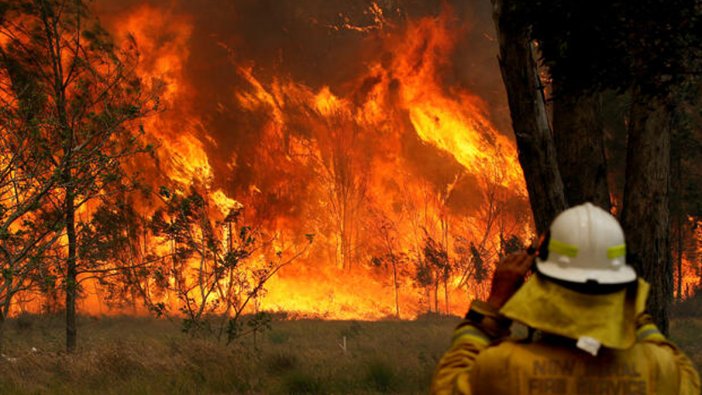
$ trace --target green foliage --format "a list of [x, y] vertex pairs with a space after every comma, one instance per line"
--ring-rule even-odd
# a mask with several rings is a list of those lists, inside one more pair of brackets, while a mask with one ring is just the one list
[[437, 242], [431, 237], [427, 235], [424, 240], [423, 254], [426, 267], [422, 268], [422, 278], [420, 278], [419, 270], [417, 274], [418, 281], [427, 281], [427, 276], [429, 275], [434, 283], [440, 280], [445, 280], [449, 278], [452, 268], [447, 252], [444, 246]]
[[454, 270], [458, 270], [462, 273], [460, 282], [461, 286], [467, 284], [470, 279], [474, 280], [478, 285], [484, 282], [488, 279], [489, 273], [489, 267], [487, 259], [488, 252], [473, 242], [460, 236], [455, 238], [454, 248], [457, 255]]
[[118, 204], [114, 206], [100, 205], [88, 222], [80, 224], [78, 254], [79, 258], [88, 264], [106, 263], [112, 260], [118, 252], [128, 246], [134, 231], [139, 231], [131, 227], [139, 227], [133, 220], [138, 215], [133, 210], [133, 206], [129, 204]]
[[271, 330], [272, 315], [266, 312], [259, 312], [251, 315], [243, 315], [239, 314], [227, 319], [226, 330], [226, 343], [228, 344], [244, 335]]
[[[160, 287], [162, 293], [169, 293], [176, 296], [179, 301], [178, 312], [182, 318], [182, 331], [192, 335], [209, 336], [229, 344], [240, 337], [270, 329], [272, 316], [264, 311], [246, 315], [247, 310], [265, 291], [265, 284], [279, 269], [295, 260], [302, 252], [290, 255], [285, 251], [272, 248], [272, 239], [266, 240], [260, 230], [251, 226], [239, 223], [239, 208], [235, 208], [220, 222], [211, 219], [209, 201], [193, 187], [187, 194], [161, 187], [159, 193], [164, 202], [164, 206], [155, 211], [147, 225], [155, 237], [168, 245], [172, 253], [159, 259], [159, 269], [152, 270], [153, 280], [151, 284]], [[155, 305], [153, 300], [146, 300], [147, 305], [159, 314], [170, 314], [163, 306]], [[252, 253], [256, 250], [265, 252], [272, 259], [264, 261], [253, 259]], [[173, 281], [165, 281], [169, 276]]]
[[[5, 102], [15, 104], [2, 107], [0, 111], [0, 153], [0, 173], [10, 177], [0, 177], [0, 190], [4, 192], [11, 185], [15, 192], [12, 207], [5, 205], [0, 214], [0, 228], [4, 241], [0, 249], [3, 265], [0, 269], [8, 286], [2, 293], [1, 306], [10, 306], [9, 302], [19, 290], [40, 291], [56, 301], [56, 287], [63, 278], [64, 292], [72, 296], [79, 289], [78, 273], [90, 272], [102, 282], [105, 276], [114, 275], [116, 268], [103, 266], [112, 251], [125, 249], [127, 235], [106, 229], [110, 221], [119, 219], [120, 207], [109, 206], [109, 198], [130, 191], [135, 184], [134, 176], [125, 170], [127, 159], [145, 151], [138, 120], [149, 112], [157, 92], [146, 84], [134, 83], [140, 78], [135, 74], [138, 56], [132, 49], [117, 47], [107, 32], [90, 13], [84, 0], [47, 0], [2, 2], [0, 8], [0, 35], [6, 38], [0, 47], [0, 78], [5, 82], [0, 89]], [[97, 218], [89, 222], [76, 215], [82, 205], [101, 197], [106, 205], [98, 208]], [[68, 248], [56, 242], [66, 235]], [[70, 307], [68, 317], [75, 313]]]

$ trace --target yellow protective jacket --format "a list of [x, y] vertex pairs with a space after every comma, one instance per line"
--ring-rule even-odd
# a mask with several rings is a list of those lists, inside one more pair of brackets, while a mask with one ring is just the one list
[[[559, 301], [561, 305], [571, 303], [570, 310], [575, 311], [570, 321], [563, 317], [554, 317], [564, 329], [559, 335], [544, 334], [541, 339], [532, 342], [509, 340], [495, 342], [477, 326], [468, 321], [462, 322], [455, 331], [450, 349], [442, 357], [435, 371], [431, 389], [433, 394], [476, 394], [499, 395], [529, 394], [542, 395], [560, 394], [597, 395], [646, 395], [650, 394], [669, 395], [700, 395], [700, 382], [698, 374], [691, 362], [679, 349], [666, 339], [650, 321], [642, 320], [635, 326], [636, 319], [631, 320], [631, 343], [624, 348], [614, 348], [605, 346], [594, 356], [576, 347], [576, 341], [564, 336], [576, 330], [579, 317], [577, 306], [567, 300], [567, 290], [551, 290], [543, 293], [550, 293], [550, 300]], [[520, 298], [527, 294], [532, 303], [535, 294], [534, 287], [546, 288], [535, 282], [520, 295], [514, 295], [515, 303], [520, 304]], [[646, 283], [641, 283], [643, 290], [636, 303], [642, 308], [648, 290]], [[544, 300], [540, 307], [550, 310], [548, 303]], [[620, 322], [612, 328], [627, 327]], [[616, 337], [617, 341], [629, 337], [621, 335]], [[562, 292], [562, 298], [557, 297], [553, 292]], [[622, 321], [610, 315], [612, 322]], [[628, 308], [632, 314], [641, 312]], [[588, 335], [597, 333], [590, 331]]]
[[477, 328], [468, 324], [458, 327], [452, 346], [439, 362], [432, 385], [432, 394], [479, 394], [498, 395], [531, 394], [546, 395], [555, 394], [604, 395], [647, 395], [651, 394], [668, 395], [700, 395], [700, 384], [698, 374], [687, 357], [661, 335], [653, 325], [644, 326], [638, 330], [639, 341], [628, 350], [603, 349], [594, 357], [575, 347], [574, 343], [558, 338], [547, 338], [531, 343], [507, 341], [492, 345], [488, 337]]

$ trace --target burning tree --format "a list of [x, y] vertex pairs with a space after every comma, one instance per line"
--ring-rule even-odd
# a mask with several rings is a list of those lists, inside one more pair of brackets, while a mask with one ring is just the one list
[[671, 190], [675, 193], [671, 193], [671, 241], [675, 266], [675, 295], [680, 300], [687, 296], [691, 296], [702, 284], [695, 283], [696, 272], [699, 272], [699, 262], [694, 256], [698, 248], [697, 244], [700, 234], [700, 219], [702, 215], [702, 172], [699, 165], [702, 153], [702, 130], [699, 126], [699, 112], [692, 106], [684, 106], [682, 113], [676, 115], [671, 150]]
[[[36, 291], [45, 288], [52, 288], [56, 278], [45, 264], [61, 234], [62, 218], [55, 199], [52, 194], [60, 179], [46, 165], [46, 160], [52, 153], [42, 144], [33, 115], [34, 97], [29, 93], [14, 99], [4, 100], [0, 114], [0, 267], [2, 274], [2, 281], [0, 285], [0, 331], [17, 294], [29, 290]], [[12, 73], [14, 84], [22, 87], [21, 92], [31, 92], [31, 88], [22, 78], [21, 71], [9, 67], [3, 71]], [[6, 90], [9, 86], [3, 86], [3, 97], [11, 97]], [[6, 60], [4, 51], [0, 51], [0, 55]]]
[[[214, 214], [210, 208], [209, 199], [193, 189], [186, 195], [162, 188], [161, 193], [166, 203], [165, 207], [156, 211], [150, 222], [150, 227], [154, 235], [168, 244], [170, 252], [161, 257], [162, 263], [171, 265], [169, 269], [159, 275], [166, 277], [160, 283], [166, 292], [172, 293], [179, 301], [178, 308], [183, 317], [183, 331], [190, 333], [214, 334], [220, 340], [224, 334], [227, 344], [242, 334], [242, 317], [252, 303], [265, 294], [265, 285], [277, 272], [304, 254], [312, 240], [311, 236], [307, 236], [307, 243], [298, 251], [290, 251], [276, 245], [274, 237], [266, 237], [262, 231], [239, 223], [242, 206], [235, 202], [227, 216], [218, 223], [212, 221]], [[152, 309], [160, 314], [169, 314], [168, 305], [144, 299]], [[261, 322], [255, 320], [251, 330], [256, 330]]]
[[382, 251], [380, 256], [374, 256], [371, 261], [375, 265], [379, 267], [383, 266], [391, 272], [391, 281], [393, 290], [395, 309], [395, 316], [398, 320], [400, 316], [399, 289], [401, 282], [401, 278], [406, 275], [408, 259], [407, 254], [400, 250], [398, 240], [398, 231], [395, 223], [382, 214], [377, 213], [371, 218], [377, 228], [379, 243], [379, 251]]
[[456, 268], [461, 272], [459, 286], [468, 286], [470, 279], [474, 281], [475, 285], [480, 286], [488, 277], [488, 267], [485, 256], [473, 242], [469, 242], [465, 237], [460, 236], [455, 239], [455, 252], [457, 256]]
[[327, 199], [329, 210], [335, 224], [337, 236], [337, 260], [340, 267], [347, 270], [351, 269], [356, 253], [356, 242], [358, 238], [358, 217], [362, 213], [361, 209], [366, 199], [369, 164], [364, 151], [362, 130], [352, 117], [349, 110], [333, 97], [327, 97], [328, 102], [318, 108], [314, 115], [319, 121], [316, 135], [319, 146], [319, 156], [315, 158], [319, 168], [319, 172], [327, 192]]
[[452, 266], [448, 254], [444, 245], [436, 242], [433, 238], [428, 235], [424, 239], [423, 256], [423, 262], [418, 271], [418, 279], [427, 287], [427, 291], [431, 290], [434, 295], [434, 305], [435, 312], [439, 312], [439, 292], [441, 281], [444, 285], [444, 294], [446, 306], [446, 311], [448, 314], [448, 284], [452, 271]]
[[[247, 214], [262, 226], [253, 233], [284, 235], [273, 244], [310, 226], [319, 235], [316, 256], [303, 269], [291, 268], [266, 300], [275, 305], [327, 314], [319, 303], [285, 296], [287, 285], [298, 286], [312, 273], [325, 283], [309, 289], [316, 296], [336, 291], [351, 308], [331, 312], [377, 317], [400, 312], [401, 301], [410, 297], [399, 287], [410, 282], [401, 269], [410, 259], [425, 263], [425, 236], [431, 238], [447, 259], [447, 271], [427, 265], [430, 308], [438, 310], [440, 295], [457, 294], [453, 239], [459, 233], [494, 254], [504, 227], [502, 212], [479, 201], [485, 187], [478, 179], [492, 157], [505, 173], [501, 188], [522, 195], [523, 183], [509, 138], [492, 126], [487, 107], [468, 85], [454, 87], [456, 46], [466, 32], [460, 18], [453, 18], [450, 7], [426, 6], [417, 17], [374, 4], [371, 14], [388, 23], [350, 32], [354, 21], [333, 27], [316, 18], [293, 21], [322, 34], [323, 39], [345, 37], [340, 42], [355, 42], [356, 49], [345, 48], [346, 56], [359, 56], [359, 62], [330, 80], [323, 74], [304, 79], [291, 68], [288, 48], [282, 48], [275, 67], [268, 67], [262, 58], [249, 58], [227, 38], [236, 28], [211, 35], [199, 27], [198, 7], [183, 7], [181, 2], [164, 11], [162, 3], [95, 2], [95, 10], [110, 9], [100, 19], [113, 26], [117, 38], [136, 48], [126, 30], [138, 36], [140, 56], [137, 72], [144, 78], [160, 78], [168, 83], [158, 101], [179, 111], [162, 111], [146, 120], [148, 136], [160, 140], [157, 169], [144, 168], [146, 179], [169, 187], [161, 212], [166, 223], [190, 223], [194, 243], [177, 240], [176, 234], [152, 228], [155, 194], [140, 196], [121, 193], [130, 186], [123, 169], [106, 165], [112, 175], [96, 181], [92, 192], [81, 191], [92, 182], [80, 163], [108, 163], [109, 159], [89, 159], [87, 146], [95, 142], [107, 142], [103, 148], [93, 146], [105, 158], [117, 151], [117, 143], [135, 121], [111, 94], [124, 93], [125, 103], [132, 99], [125, 83], [115, 82], [115, 90], [105, 95], [95, 116], [73, 98], [83, 97], [87, 103], [101, 83], [79, 83], [112, 71], [132, 74], [130, 57], [111, 44], [104, 33], [89, 26], [87, 14], [60, 24], [64, 72], [73, 76], [66, 85], [66, 107], [74, 131], [62, 127], [58, 114], [41, 129], [55, 158], [66, 161], [50, 194], [61, 226], [52, 256], [45, 278], [76, 278], [76, 285], [67, 280], [68, 291], [93, 284], [101, 302], [106, 295], [111, 306], [135, 305], [143, 299], [152, 309], [176, 314], [185, 306], [185, 316], [202, 321], [221, 313], [210, 303], [200, 312], [202, 294], [193, 263], [204, 262], [203, 279], [225, 264], [227, 249], [235, 250], [241, 222], [227, 221], [213, 207], [214, 184], [236, 194], [247, 205]], [[356, 264], [372, 254], [382, 260], [382, 277], [377, 284], [368, 283], [369, 294], [389, 293], [391, 284], [395, 302], [359, 297], [348, 279], [365, 282], [375, 269]], [[362, 228], [373, 209], [391, 219], [397, 228], [376, 239]], [[75, 14], [79, 2], [26, 1], [28, 19], [41, 20], [43, 7], [67, 4], [62, 18]], [[167, 210], [175, 196], [199, 207], [186, 222]], [[224, 48], [230, 62], [204, 62], [208, 68], [229, 65], [215, 74], [201, 73], [204, 50], [216, 56]], [[119, 114], [129, 115], [123, 126], [116, 126], [113, 138], [102, 138], [88, 120], [99, 120], [106, 128], [119, 123]], [[86, 47], [84, 61], [74, 63], [71, 49]], [[232, 234], [233, 245], [214, 252], [209, 244], [226, 243]], [[178, 296], [176, 277], [184, 291], [195, 285], [184, 299]], [[40, 87], [59, 98], [52, 81]], [[191, 183], [204, 202], [191, 199]], [[68, 141], [61, 136], [75, 135], [73, 147], [67, 151]], [[250, 255], [236, 265], [241, 268], [254, 261]], [[40, 59], [51, 59], [50, 48], [44, 48]], [[487, 218], [489, 231], [484, 237], [481, 222]], [[108, 179], [125, 180], [121, 185], [107, 183]], [[147, 108], [138, 103], [134, 117]], [[219, 291], [204, 292], [213, 301]], [[46, 12], [49, 28], [56, 18]], [[184, 272], [174, 273], [173, 259]], [[401, 310], [406, 315], [415, 310], [413, 305]], [[223, 38], [206, 50], [218, 34]], [[40, 21], [36, 32], [46, 35]], [[346, 270], [342, 276], [332, 263]], [[39, 47], [44, 41], [26, 41]], [[286, 1], [275, 13], [290, 6]], [[217, 98], [215, 107], [206, 98]], [[88, 131], [96, 138], [86, 140]], [[46, 114], [44, 105], [37, 114]]]
[[92, 214], [90, 220], [81, 223], [78, 235], [78, 255], [84, 264], [83, 271], [87, 275], [81, 276], [79, 282], [95, 281], [108, 292], [103, 298], [109, 306], [122, 307], [129, 303], [135, 312], [141, 302], [153, 300], [152, 293], [158, 289], [152, 283], [159, 259], [153, 255], [149, 255], [146, 247], [149, 241], [147, 219], [135, 209], [134, 201], [126, 194], [120, 194], [100, 205]]
[[44, 206], [51, 207], [62, 219], [51, 229], [66, 239], [64, 259], [60, 266], [51, 270], [62, 275], [65, 289], [67, 349], [73, 351], [76, 345], [76, 303], [79, 287], [80, 262], [78, 254], [78, 232], [80, 221], [78, 215], [88, 202], [132, 187], [134, 183], [123, 170], [122, 163], [127, 157], [146, 148], [138, 142], [141, 131], [133, 122], [155, 107], [155, 95], [143, 86], [134, 73], [138, 55], [135, 43], [123, 50], [115, 47], [106, 31], [90, 16], [84, 3], [79, 0], [38, 0], [1, 3], [2, 34], [6, 43], [2, 51], [3, 65], [10, 78], [8, 90], [18, 111], [5, 114], [19, 116], [19, 121], [28, 125], [34, 136], [30, 144], [35, 168], [50, 176], [44, 188], [51, 189], [36, 198], [32, 209]]

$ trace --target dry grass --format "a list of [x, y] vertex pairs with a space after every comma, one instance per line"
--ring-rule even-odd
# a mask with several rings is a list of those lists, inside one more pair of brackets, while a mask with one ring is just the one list
[[695, 295], [681, 302], [674, 303], [672, 307], [671, 336], [672, 340], [683, 349], [696, 365], [699, 372], [702, 367], [702, 343], [700, 340], [700, 334], [702, 331], [702, 292], [697, 292]]
[[[123, 317], [93, 318], [81, 317], [79, 331], [79, 351], [73, 355], [63, 353], [63, 330], [61, 317], [24, 316], [6, 323], [3, 355], [0, 359], [0, 393], [21, 394], [267, 394], [351, 393], [358, 394], [389, 393], [427, 393], [430, 377], [438, 359], [448, 345], [451, 331], [458, 319], [431, 319], [415, 321], [393, 321], [371, 322], [303, 320], [274, 322], [272, 330], [257, 336], [255, 345], [251, 336], [239, 343], [228, 346], [207, 340], [190, 338], [180, 332], [178, 323], [160, 320]], [[693, 358], [699, 367], [702, 360], [702, 350], [696, 337], [702, 327], [702, 319], [685, 318], [674, 321], [673, 337]], [[347, 341], [347, 353], [339, 345], [345, 336]]]
[[[4, 357], [0, 357], [0, 393], [109, 394], [219, 394], [242, 393], [426, 393], [433, 368], [448, 343], [450, 332], [458, 319], [372, 322], [303, 320], [274, 322], [272, 330], [258, 335], [256, 341], [250, 336], [235, 344], [227, 346], [210, 340], [190, 338], [180, 332], [178, 323], [160, 320], [123, 317], [91, 318], [81, 316], [79, 330], [79, 349], [73, 356], [63, 353], [63, 330], [61, 317], [24, 316], [7, 322], [5, 330]], [[340, 346], [345, 336], [347, 347], [346, 353]]]

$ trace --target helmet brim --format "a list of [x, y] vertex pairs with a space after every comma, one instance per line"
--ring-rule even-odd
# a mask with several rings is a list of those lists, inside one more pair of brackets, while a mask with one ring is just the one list
[[550, 277], [566, 281], [578, 283], [585, 283], [593, 281], [602, 284], [622, 284], [631, 282], [637, 279], [637, 274], [631, 266], [625, 265], [618, 266], [617, 270], [609, 269], [603, 269], [599, 270], [590, 268], [566, 267], [557, 263], [548, 261], [541, 261], [537, 259], [536, 265], [538, 271]]

